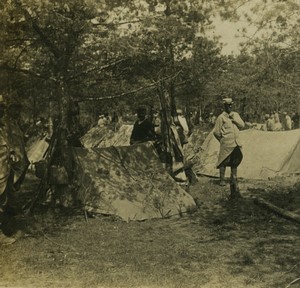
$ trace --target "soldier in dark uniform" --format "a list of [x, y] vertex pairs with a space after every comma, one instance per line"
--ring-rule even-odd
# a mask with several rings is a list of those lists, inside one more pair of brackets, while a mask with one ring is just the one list
[[0, 245], [5, 244], [11, 244], [17, 239], [14, 237], [9, 237], [3, 233], [4, 224], [7, 223], [9, 218], [15, 215], [11, 215], [11, 197], [15, 190], [14, 181], [15, 179], [13, 169], [14, 165], [20, 161], [20, 159], [14, 148], [13, 133], [12, 128], [9, 124], [9, 119], [7, 116], [7, 106], [0, 94]]
[[145, 107], [139, 107], [137, 110], [137, 116], [138, 118], [134, 125], [130, 139], [130, 144], [136, 144], [145, 142], [150, 141], [154, 141], [156, 140], [156, 136], [154, 124], [147, 118], [147, 111]]

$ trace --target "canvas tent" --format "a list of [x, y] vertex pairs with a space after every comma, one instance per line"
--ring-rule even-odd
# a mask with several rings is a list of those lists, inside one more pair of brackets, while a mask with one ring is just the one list
[[[130, 146], [130, 138], [132, 131], [134, 125], [124, 124], [116, 131], [114, 131], [108, 127], [103, 127], [95, 126], [84, 135], [81, 139], [82, 144], [86, 148], [95, 148], [117, 146]], [[182, 170], [184, 166], [181, 160], [177, 160], [173, 157], [172, 167], [175, 179], [179, 181], [187, 181], [186, 173]], [[170, 125], [170, 131], [174, 137], [174, 142], [180, 143], [180, 139], [177, 131], [175, 125]], [[177, 145], [178, 149], [180, 153], [184, 153], [181, 147], [181, 145]]]
[[[97, 214], [115, 215], [126, 221], [133, 220], [142, 220], [152, 218], [161, 218], [186, 212], [189, 208], [194, 208], [196, 205], [192, 197], [181, 188], [168, 173], [160, 161], [157, 153], [152, 143], [148, 142], [136, 145], [129, 145], [129, 141], [132, 129], [132, 125], [122, 125], [119, 130], [115, 132], [107, 127], [94, 127], [81, 138], [84, 148], [70, 147], [73, 154], [72, 173], [75, 178], [72, 184], [75, 187], [73, 196], [83, 204], [85, 210]], [[31, 146], [30, 160], [35, 162], [39, 159], [48, 145], [41, 139]], [[68, 198], [72, 195], [63, 195], [64, 205], [68, 205]], [[34, 157], [35, 154], [40, 156]]]
[[195, 207], [195, 203], [192, 197], [179, 186], [164, 169], [152, 144], [148, 143], [119, 147], [97, 148], [83, 149], [85, 148], [73, 148], [77, 181], [79, 184], [78, 191], [80, 200], [84, 205], [86, 210], [94, 213], [111, 214], [116, 215], [126, 221], [170, 216], [184, 212], [191, 208]]
[[[254, 129], [248, 129], [240, 132], [241, 143], [242, 141], [243, 160], [238, 169], [238, 175], [243, 178], [250, 179], [268, 179], [277, 176], [287, 176], [300, 173], [300, 130], [296, 130], [275, 132], [261, 131]], [[195, 173], [211, 176], [218, 176], [218, 169], [217, 171], [216, 166], [219, 150], [219, 143], [215, 138], [211, 132], [205, 140], [201, 149], [193, 154], [194, 155], [189, 154], [188, 158], [192, 159], [194, 163], [193, 169]], [[230, 173], [229, 168], [226, 173]]]

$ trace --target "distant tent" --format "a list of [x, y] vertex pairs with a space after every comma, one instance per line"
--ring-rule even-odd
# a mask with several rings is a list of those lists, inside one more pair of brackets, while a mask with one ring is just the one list
[[152, 144], [148, 143], [121, 147], [97, 148], [88, 149], [78, 148], [72, 148], [75, 155], [75, 174], [79, 184], [78, 191], [81, 202], [83, 202], [86, 210], [91, 212], [112, 215], [116, 215], [126, 221], [133, 220], [141, 220], [150, 218], [165, 217], [182, 213], [195, 206], [194, 199], [178, 185], [164, 169]]
[[[265, 179], [272, 178], [276, 176], [288, 176], [300, 173], [300, 130], [296, 130], [276, 132], [261, 131], [253, 129], [240, 131], [241, 141], [243, 146], [242, 149], [244, 157], [242, 162], [239, 167], [238, 172], [239, 177], [250, 179]], [[192, 170], [196, 173], [211, 176], [218, 176], [218, 169], [217, 171], [216, 166], [219, 150], [219, 143], [215, 138], [211, 132], [204, 142], [200, 151], [190, 152], [188, 158], [193, 158], [194, 165]], [[229, 168], [227, 172], [230, 173]]]

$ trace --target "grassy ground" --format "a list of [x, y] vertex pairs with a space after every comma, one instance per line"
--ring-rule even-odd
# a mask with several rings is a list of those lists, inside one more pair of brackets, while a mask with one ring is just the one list
[[214, 179], [202, 177], [197, 184], [190, 188], [190, 192], [199, 205], [197, 210], [182, 217], [125, 223], [110, 217], [100, 216], [86, 220], [83, 214], [71, 215], [58, 213], [54, 211], [46, 211], [22, 220], [26, 234], [13, 245], [0, 247], [0, 287], [175, 287], [232, 288], [255, 287], [259, 288], [300, 287], [300, 281], [290, 284], [294, 280], [300, 277], [300, 241], [299, 224], [282, 218], [254, 204], [252, 196], [260, 196], [283, 208], [295, 211], [300, 207], [300, 189], [276, 182], [252, 181], [242, 181], [241, 186], [244, 199], [237, 202], [227, 201], [229, 187], [219, 187]]

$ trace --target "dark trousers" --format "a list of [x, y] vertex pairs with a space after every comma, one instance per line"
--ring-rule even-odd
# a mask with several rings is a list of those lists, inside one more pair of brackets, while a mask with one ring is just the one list
[[220, 165], [216, 168], [225, 167], [237, 168], [240, 164], [243, 158], [243, 155], [239, 146], [236, 146], [230, 155], [224, 159]]

